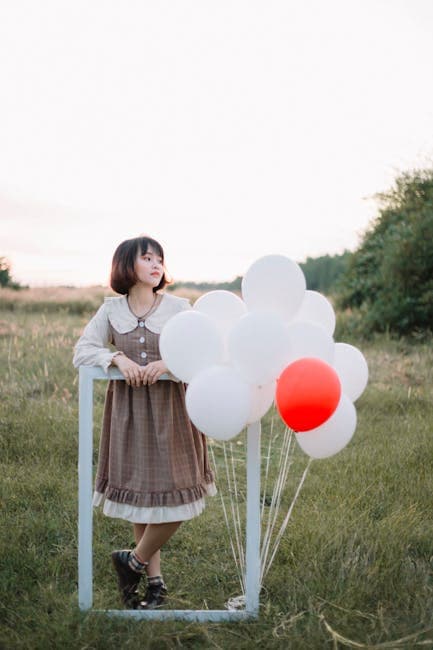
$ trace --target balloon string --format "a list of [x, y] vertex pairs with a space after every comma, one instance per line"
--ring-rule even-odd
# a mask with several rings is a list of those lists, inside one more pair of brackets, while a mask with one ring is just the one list
[[[261, 552], [261, 566], [263, 566], [263, 560], [266, 554], [266, 550], [268, 543], [271, 527], [272, 516], [274, 511], [275, 500], [276, 494], [276, 482], [274, 482], [273, 492], [272, 493], [271, 502], [268, 509], [266, 513], [263, 514], [262, 523], [262, 528], [264, 527], [265, 515], [267, 516], [267, 521], [264, 535], [262, 535]], [[283, 454], [283, 448], [280, 449], [279, 464], [278, 470], [280, 470], [282, 454]], [[266, 499], [266, 492], [264, 496]], [[284, 438], [283, 441], [284, 444]]]
[[309, 469], [313, 458], [310, 458], [301, 478], [300, 482], [288, 511], [284, 520], [277, 535], [269, 562], [265, 570], [263, 566], [263, 579], [267, 574], [271, 566], [278, 548], [280, 542], [286, 528], [291, 515], [295, 504], [298, 497], [300, 493]]
[[280, 452], [279, 462], [277, 476], [275, 483], [268, 515], [268, 519], [267, 526], [261, 550], [261, 567], [262, 573], [268, 556], [272, 537], [275, 527], [280, 507], [282, 493], [285, 486], [290, 465], [291, 453], [293, 448], [292, 443], [292, 432], [286, 428], [284, 434]]
[[261, 521], [263, 522], [264, 517], [266, 496], [268, 478], [270, 462], [272, 444], [275, 409], [273, 409], [271, 423], [267, 454], [265, 473], [263, 489], [262, 493], [263, 493], [261, 513]]
[[294, 506], [299, 495], [308, 472], [311, 461], [311, 458], [303, 474], [286, 516], [275, 539], [271, 556], [268, 566], [262, 565], [262, 574], [263, 578], [267, 575], [276, 553], [280, 542], [286, 528], [294, 507]]
[[[241, 577], [242, 587], [245, 591], [245, 562], [241, 538], [240, 526], [240, 522], [236, 514], [237, 500], [237, 487], [236, 476], [234, 468], [234, 460], [233, 447], [231, 442], [229, 447], [230, 451], [230, 464], [227, 460], [227, 456], [226, 451], [228, 446], [225, 442], [224, 444], [226, 463], [226, 471], [228, 480], [231, 514], [234, 532]], [[232, 473], [233, 479], [230, 478], [230, 469]]]
[[277, 477], [274, 483], [274, 487], [270, 506], [268, 511], [268, 515], [266, 531], [263, 540], [261, 554], [261, 562], [262, 566], [267, 554], [267, 550], [269, 546], [271, 536], [275, 523], [278, 510], [279, 494], [281, 493], [284, 482], [284, 476], [285, 476], [283, 460], [288, 458], [288, 451], [287, 447], [288, 441], [287, 429], [286, 429], [283, 436], [283, 440], [280, 452]]
[[[243, 572], [239, 564], [237, 554], [234, 545], [229, 519], [226, 508], [224, 499], [223, 492], [219, 486], [218, 492], [219, 491], [222, 508], [227, 530], [228, 531], [229, 541], [235, 563], [237, 574], [241, 587], [242, 593], [245, 593], [245, 590], [243, 582]], [[218, 479], [217, 466], [216, 460], [213, 448], [212, 446], [210, 447], [215, 474], [215, 478]]]
[[[244, 582], [243, 578], [244, 574], [244, 564], [242, 560], [243, 554], [241, 548], [241, 544], [235, 511], [233, 495], [235, 489], [232, 483], [230, 473], [230, 465], [227, 456], [227, 444], [223, 442], [226, 475], [228, 490], [228, 495], [230, 500], [231, 522], [233, 527], [235, 542], [235, 546], [237, 550], [236, 557], [239, 564], [239, 570], [242, 577], [241, 578], [242, 587], [244, 590]], [[231, 448], [231, 455], [233, 459], [233, 451]]]
[[[273, 435], [274, 431], [273, 427], [274, 421], [272, 416], [265, 475], [263, 498], [261, 513], [262, 529], [266, 520], [266, 528], [261, 547], [261, 569], [260, 578], [261, 584], [268, 573], [273, 562], [283, 535], [290, 519], [293, 509], [306, 478], [312, 459], [310, 459], [304, 471], [290, 506], [283, 522], [274, 540], [273, 539], [282, 497], [295, 448], [293, 432], [287, 428], [284, 432], [278, 461], [276, 478], [273, 489], [270, 507], [266, 513], [265, 508], [266, 491], [270, 474], [272, 448], [280, 434]], [[226, 506], [223, 491], [219, 486], [220, 497], [224, 518], [228, 533], [230, 546], [235, 563], [236, 570], [242, 593], [245, 594], [245, 554], [242, 539], [242, 527], [239, 504], [239, 495], [234, 448], [231, 442], [228, 454], [228, 445], [224, 441], [222, 445], [224, 457], [224, 462], [229, 503], [229, 510]], [[210, 447], [216, 478], [219, 478], [214, 450], [212, 446]]]
[[234, 498], [232, 501], [234, 504], [235, 516], [235, 520], [237, 523], [238, 544], [240, 561], [241, 567], [245, 570], [245, 557], [242, 539], [243, 538], [239, 506], [239, 502], [237, 486], [237, 480], [235, 468], [233, 449], [233, 445], [230, 441], [231, 460], [234, 491]]
[[[274, 409], [272, 416], [269, 439], [268, 448], [267, 460], [265, 472], [265, 478], [264, 485], [262, 493], [261, 526], [263, 532], [265, 517], [265, 510], [267, 490], [267, 486], [272, 448], [272, 444], [274, 440], [273, 430], [275, 410]], [[270, 507], [267, 512], [267, 525], [266, 530], [264, 536], [262, 533], [261, 544], [261, 565], [262, 567], [263, 555], [263, 549], [266, 548], [267, 539], [269, 534], [270, 518]], [[277, 437], [275, 435], [275, 440]]]
[[[261, 553], [261, 566], [263, 566], [263, 560], [266, 555], [266, 551], [269, 541], [272, 525], [272, 518], [276, 501], [277, 487], [277, 481], [279, 481], [281, 476], [281, 468], [284, 451], [285, 438], [283, 436], [283, 443], [280, 449], [279, 463], [278, 466], [277, 478], [274, 485], [271, 501], [267, 514], [267, 523], [265, 533], [262, 538]], [[264, 516], [263, 519], [264, 522]]]

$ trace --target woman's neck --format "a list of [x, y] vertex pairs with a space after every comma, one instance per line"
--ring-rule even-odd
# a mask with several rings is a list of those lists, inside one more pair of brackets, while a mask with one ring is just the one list
[[153, 292], [153, 288], [141, 285], [135, 285], [129, 290], [128, 297], [128, 302], [131, 309], [137, 316], [142, 315], [152, 307], [156, 299], [157, 294]]

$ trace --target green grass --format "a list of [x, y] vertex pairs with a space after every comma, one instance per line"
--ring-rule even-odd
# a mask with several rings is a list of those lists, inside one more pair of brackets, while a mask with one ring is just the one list
[[[77, 648], [83, 649], [140, 648], [326, 648], [365, 647], [412, 648], [433, 645], [433, 521], [432, 512], [433, 476], [432, 403], [433, 353], [431, 346], [381, 338], [359, 345], [368, 359], [371, 375], [369, 386], [357, 404], [358, 428], [349, 446], [331, 459], [313, 462], [261, 595], [260, 617], [256, 621], [226, 624], [129, 621], [79, 613], [77, 602], [77, 375], [71, 364], [72, 347], [87, 316], [0, 311], [1, 399], [0, 405], [1, 543], [0, 648], [16, 649]], [[239, 595], [239, 587], [217, 496], [199, 518], [183, 525], [164, 550], [164, 573], [171, 592], [170, 608], [222, 608], [229, 597]], [[94, 539], [95, 607], [118, 607], [115, 583], [109, 564], [109, 551], [132, 542], [129, 525], [95, 514]], [[286, 508], [306, 463], [306, 457], [297, 448], [283, 501]], [[105, 386], [100, 383], [96, 392], [96, 442]], [[223, 459], [220, 446], [215, 447], [221, 483], [223, 483]], [[239, 485], [242, 510], [246, 491], [242, 471]], [[271, 415], [264, 421], [264, 445], [269, 435]], [[235, 443], [236, 455], [242, 458], [243, 438]], [[274, 433], [284, 429], [275, 416]]]

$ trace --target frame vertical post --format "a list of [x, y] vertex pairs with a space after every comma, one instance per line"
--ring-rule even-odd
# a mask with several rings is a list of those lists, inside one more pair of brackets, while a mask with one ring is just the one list
[[93, 379], [88, 368], [80, 367], [79, 372], [79, 457], [78, 461], [79, 479], [79, 484], [78, 561], [79, 605], [81, 610], [91, 609], [93, 598], [92, 534], [92, 466], [93, 444]]
[[261, 423], [258, 421], [249, 425], [247, 431], [247, 479], [246, 546], [246, 611], [249, 615], [257, 616], [259, 608], [260, 576], [260, 453]]

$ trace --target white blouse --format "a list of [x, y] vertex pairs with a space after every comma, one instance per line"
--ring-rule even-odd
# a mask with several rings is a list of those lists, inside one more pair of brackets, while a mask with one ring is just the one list
[[[92, 319], [88, 323], [74, 349], [73, 363], [76, 368], [82, 365], [89, 366], [101, 366], [106, 373], [116, 352], [106, 347], [111, 343], [110, 330], [110, 323], [117, 332], [124, 334], [136, 329], [139, 320], [130, 310], [126, 296], [119, 297], [108, 297]], [[165, 323], [175, 314], [192, 308], [188, 300], [183, 298], [164, 293], [161, 301], [157, 308], [145, 320], [146, 327], [154, 333], [160, 334]], [[176, 382], [178, 380], [171, 376]]]
[[[101, 366], [106, 373], [116, 352], [111, 350], [107, 347], [111, 342], [110, 325], [121, 334], [125, 334], [137, 328], [139, 320], [130, 310], [126, 296], [107, 298], [93, 318], [89, 321], [75, 347], [73, 363], [76, 368], [81, 365], [92, 366]], [[205, 497], [194, 502], [178, 506], [153, 508], [137, 507], [127, 504], [117, 503], [105, 498], [103, 494], [94, 491], [93, 500], [93, 506], [103, 505], [103, 513], [109, 516], [121, 518], [131, 522], [160, 523], [187, 520], [199, 515], [205, 506]], [[161, 301], [157, 308], [148, 317], [143, 319], [147, 328], [154, 333], [159, 334], [167, 321], [177, 313], [192, 308], [188, 300], [164, 293]], [[206, 486], [207, 494], [213, 496], [216, 492], [216, 486], [212, 483]], [[171, 381], [180, 381], [170, 373], [166, 373]]]

